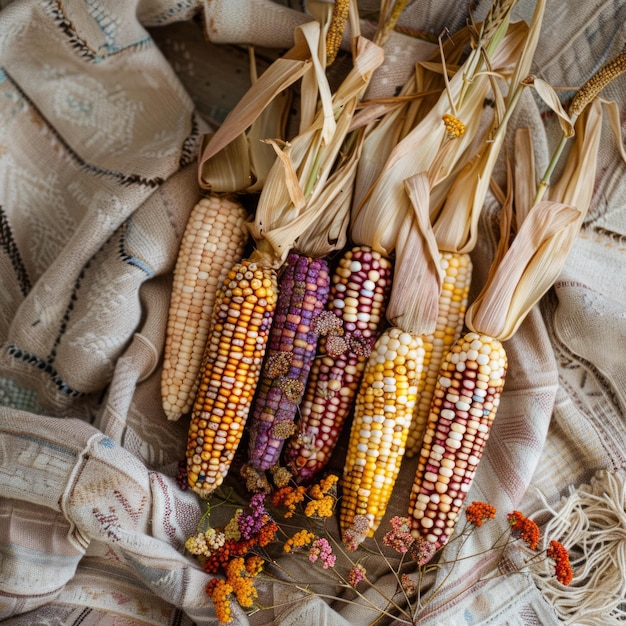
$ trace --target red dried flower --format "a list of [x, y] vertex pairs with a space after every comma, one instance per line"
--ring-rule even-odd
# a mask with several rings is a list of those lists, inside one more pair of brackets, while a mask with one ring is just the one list
[[570, 584], [573, 578], [573, 574], [568, 551], [563, 544], [552, 539], [546, 552], [547, 556], [555, 561], [555, 575], [557, 580], [562, 584], [566, 586]]

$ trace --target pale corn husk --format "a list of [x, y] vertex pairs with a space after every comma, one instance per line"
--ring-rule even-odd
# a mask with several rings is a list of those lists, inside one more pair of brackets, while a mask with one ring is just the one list
[[[549, 192], [550, 200], [539, 201], [524, 215], [516, 214], [517, 232], [510, 246], [508, 228], [501, 233], [500, 246], [486, 282], [481, 292], [466, 312], [466, 325], [471, 329], [505, 341], [512, 336], [532, 308], [552, 285], [560, 273], [590, 205], [597, 168], [597, 162], [601, 133], [601, 104], [597, 102], [591, 104], [577, 122], [575, 139], [558, 182]], [[517, 145], [526, 151], [529, 147], [527, 140]], [[532, 189], [536, 189], [533, 176], [532, 181]]]
[[[363, 193], [362, 188], [355, 191], [356, 195], [364, 198], [356, 210], [351, 225], [352, 238], [358, 243], [372, 246], [383, 254], [389, 255], [393, 249], [398, 230], [409, 207], [409, 200], [405, 192], [403, 181], [422, 171], [429, 171], [447, 140], [446, 131], [441, 119], [445, 113], [454, 113], [457, 118], [462, 119], [466, 126], [465, 134], [453, 140], [442, 161], [437, 162], [437, 176], [439, 180], [452, 172], [475, 139], [475, 134], [481, 126], [484, 99], [491, 87], [491, 78], [485, 73], [478, 70], [475, 76], [468, 75], [469, 68], [479, 68], [475, 56], [482, 56], [483, 50], [473, 53], [449, 82], [449, 93], [442, 94], [437, 103], [414, 129], [395, 145], [374, 183]], [[496, 50], [491, 61], [494, 72], [513, 68], [521, 50], [527, 33], [526, 25], [519, 23], [512, 25]], [[357, 176], [356, 186], [368, 185], [372, 182]], [[471, 79], [471, 90], [465, 83]], [[451, 106], [450, 101], [455, 102], [454, 111]], [[463, 102], [457, 102], [462, 94]]]
[[[303, 243], [311, 243], [311, 250], [329, 252], [346, 240], [339, 231], [347, 225], [345, 214], [349, 207], [348, 201], [335, 201], [339, 186], [346, 184], [346, 177], [339, 174], [329, 181], [348, 131], [356, 107], [375, 69], [382, 63], [383, 53], [379, 46], [359, 36], [355, 38], [352, 69], [333, 94], [326, 77], [324, 64], [326, 24], [313, 21], [295, 28], [293, 48], [270, 66], [252, 86], [231, 112], [222, 125], [203, 147], [200, 168], [201, 175], [223, 153], [243, 151], [241, 136], [292, 83], [301, 78], [301, 105], [300, 128], [295, 138], [287, 142], [269, 136], [264, 140], [273, 154], [272, 165], [264, 179], [254, 219], [249, 225], [249, 230], [256, 243], [255, 253], [275, 267], [280, 267], [300, 236], [322, 221], [329, 229], [328, 233], [317, 228], [318, 241], [309, 236]], [[343, 161], [347, 172], [354, 170], [348, 159]], [[357, 9], [354, 0], [350, 0], [352, 13]], [[333, 210], [343, 214], [329, 215]]]
[[[471, 252], [477, 243], [479, 219], [490, 183], [491, 175], [502, 148], [509, 119], [518, 101], [521, 91], [528, 85], [527, 74], [531, 66], [541, 27], [545, 5], [544, 0], [540, 0], [537, 4], [525, 37], [518, 49], [518, 56], [511, 76], [509, 89], [505, 98], [501, 98], [498, 88], [492, 91], [495, 96], [496, 116], [490, 131], [490, 140], [482, 146], [456, 177], [451, 185], [433, 193], [433, 228], [441, 250], [463, 253]], [[443, 195], [445, 198], [442, 207], [437, 206]]]
[[[315, 226], [328, 209], [329, 203], [336, 209], [348, 210], [349, 203], [332, 201], [333, 195], [351, 185], [353, 175], [346, 178], [348, 171], [354, 172], [350, 159], [344, 161], [342, 167], [346, 168], [342, 175], [337, 174], [336, 161], [347, 135], [356, 106], [376, 68], [382, 63], [383, 57], [382, 49], [372, 42], [359, 36], [355, 44], [354, 64], [352, 69], [332, 96], [331, 107], [335, 111], [334, 130], [330, 137], [325, 137], [326, 116], [323, 109], [307, 129], [283, 147], [274, 143], [278, 157], [268, 176], [256, 210], [254, 221], [250, 225], [250, 231], [260, 249], [273, 258], [275, 264], [280, 265], [302, 235]], [[317, 227], [318, 238], [314, 249], [319, 250], [320, 242], [329, 237]], [[298, 248], [301, 253], [308, 254], [302, 247], [305, 242], [312, 242], [312, 237], [299, 241]]]
[[467, 310], [464, 321], [469, 329], [504, 341], [513, 335], [526, 315], [557, 278], [564, 263], [575, 234], [570, 226], [579, 222], [581, 212], [574, 207], [549, 201], [541, 201], [532, 208], [500, 262], [480, 293]]
[[386, 316], [391, 324], [413, 334], [426, 335], [433, 333], [436, 327], [439, 301], [443, 278], [439, 263], [439, 252], [429, 217], [429, 183], [426, 173], [420, 173], [405, 181], [406, 191], [414, 212], [407, 213], [400, 227], [396, 243], [395, 254], [393, 289], [388, 303]]
[[514, 151], [515, 159], [513, 181], [516, 212], [516, 218], [519, 223], [522, 223], [533, 205], [537, 186], [536, 164], [535, 163], [533, 142], [530, 129], [526, 128], [516, 129], [514, 143]]
[[272, 150], [258, 141], [260, 137], [283, 138], [287, 113], [290, 102], [288, 88], [311, 71], [313, 66], [311, 50], [305, 37], [295, 35], [295, 46], [282, 57], [274, 61], [238, 102], [215, 133], [205, 136], [201, 145], [198, 167], [198, 182], [201, 189], [216, 192], [250, 192], [259, 190], [274, 159]]
[[545, 81], [536, 77], [532, 77], [527, 83], [532, 85], [538, 95], [544, 102], [556, 115], [562, 130], [565, 137], [570, 137], [574, 134], [574, 130], [572, 120], [570, 116], [564, 109], [557, 94], [551, 86]]
[[[215, 193], [256, 193], [262, 189], [267, 175], [275, 159], [274, 151], [263, 140], [268, 137], [279, 139], [284, 138], [287, 124], [288, 112], [292, 98], [290, 93], [286, 91], [278, 94], [261, 112], [259, 116], [252, 124], [249, 129], [236, 137], [221, 150], [210, 158], [205, 158], [199, 167], [200, 188]], [[201, 153], [205, 153], [206, 147], [212, 139], [212, 133], [202, 137]]]
[[602, 129], [602, 106], [600, 100], [596, 99], [586, 107], [583, 113], [576, 122], [576, 134], [559, 179], [548, 191], [547, 197], [553, 201], [574, 205], [582, 211], [581, 221], [585, 216], [592, 201]]

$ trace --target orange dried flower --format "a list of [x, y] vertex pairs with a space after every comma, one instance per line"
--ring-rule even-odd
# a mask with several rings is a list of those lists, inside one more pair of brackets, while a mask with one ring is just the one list
[[256, 538], [256, 542], [257, 542], [259, 546], [264, 547], [273, 541], [279, 529], [278, 525], [273, 519], [264, 525], [260, 530]]
[[466, 509], [466, 517], [468, 521], [478, 527], [482, 525], [484, 521], [495, 518], [496, 508], [490, 504], [480, 501], [473, 501]]
[[558, 541], [552, 540], [546, 552], [547, 556], [555, 561], [555, 574], [557, 581], [566, 586], [570, 584], [573, 578], [573, 574], [570, 561], [569, 553], [565, 546]]
[[291, 486], [285, 486], [275, 491], [272, 495], [272, 505], [277, 508], [284, 507], [288, 509], [284, 515], [285, 518], [289, 518], [294, 515], [297, 505], [304, 500], [306, 492], [306, 488], [302, 486], [295, 487]]
[[529, 548], [533, 550], [536, 549], [540, 536], [540, 532], [536, 523], [532, 520], [526, 517], [520, 511], [514, 511], [507, 516], [513, 531], [518, 531], [521, 539], [525, 541]]
[[257, 555], [252, 555], [246, 559], [245, 566], [246, 570], [250, 576], [256, 576], [263, 570], [264, 560], [261, 556]]
[[214, 604], [217, 619], [223, 624], [228, 623], [232, 621], [232, 616], [230, 596], [233, 591], [232, 587], [226, 580], [214, 578], [209, 581], [206, 587], [206, 592], [212, 600]]

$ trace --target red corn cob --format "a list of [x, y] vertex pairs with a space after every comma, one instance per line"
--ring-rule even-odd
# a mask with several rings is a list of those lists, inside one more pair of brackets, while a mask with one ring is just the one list
[[297, 481], [308, 481], [325, 467], [337, 442], [344, 423], [352, 408], [364, 368], [374, 343], [379, 335], [391, 286], [392, 266], [390, 260], [366, 246], [358, 246], [347, 251], [340, 260], [332, 278], [327, 310], [320, 318], [320, 338], [317, 357], [311, 369], [302, 405], [297, 431], [289, 440], [285, 449], [285, 462]]
[[453, 345], [442, 363], [433, 396], [428, 424], [424, 436], [417, 471], [410, 499], [409, 511], [414, 535], [423, 537], [437, 549], [446, 544], [453, 530], [459, 513], [472, 482], [500, 402], [507, 366], [506, 354], [499, 340], [476, 332], [469, 332]]
[[277, 464], [285, 441], [295, 431], [294, 421], [316, 351], [318, 335], [315, 329], [315, 320], [325, 307], [330, 287], [330, 279], [328, 265], [324, 259], [314, 259], [291, 251], [279, 281], [279, 293], [276, 311], [271, 329], [267, 353], [253, 406], [249, 432], [248, 467], [258, 470], [267, 470]]

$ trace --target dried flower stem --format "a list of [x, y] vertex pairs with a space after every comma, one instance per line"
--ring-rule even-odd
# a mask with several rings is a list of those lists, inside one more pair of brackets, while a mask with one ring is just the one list
[[[602, 90], [616, 78], [626, 71], [626, 50], [604, 64], [591, 78], [589, 78], [577, 92], [571, 102], [568, 111], [573, 123], [584, 110], [599, 94]], [[552, 175], [567, 143], [568, 136], [563, 133], [553, 153], [550, 161], [539, 184], [535, 198], [535, 204], [542, 199], [549, 186]]]

